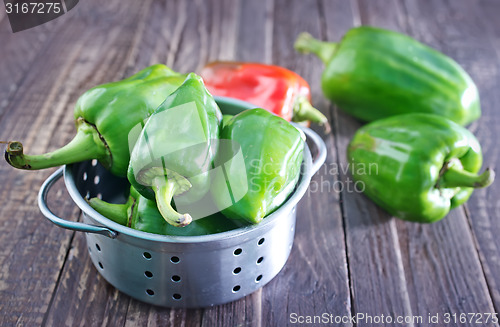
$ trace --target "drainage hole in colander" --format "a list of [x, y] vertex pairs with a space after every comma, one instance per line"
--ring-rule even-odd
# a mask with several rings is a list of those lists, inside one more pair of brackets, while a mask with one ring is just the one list
[[82, 176], [83, 181], [86, 181], [88, 177], [87, 172], [84, 172]]
[[172, 295], [173, 299], [178, 300], [180, 300], [182, 296], [181, 295], [181, 294], [176, 293]]
[[172, 281], [175, 282], [180, 282], [181, 278], [181, 277], [177, 275], [173, 275], [171, 278]]
[[257, 264], [263, 263], [262, 262], [264, 259], [264, 257], [260, 257], [259, 259], [258, 257]]
[[242, 249], [240, 248], [236, 248], [238, 249], [234, 250], [234, 255], [236, 255], [236, 256], [241, 254], [242, 253]]
[[98, 251], [101, 251], [101, 248], [100, 247], [96, 242], [95, 246]]
[[237, 286], [234, 286], [232, 291], [235, 293], [239, 291], [241, 288], [241, 286], [239, 285], [235, 285]]
[[150, 253], [148, 252], [144, 252], [143, 255], [144, 258], [148, 260], [150, 260], [152, 257]]
[[261, 278], [262, 280], [263, 275], [258, 275], [260, 276], [257, 276], [255, 281], [258, 283], [259, 281], [260, 283]]
[[102, 269], [103, 269], [103, 264], [100, 262], [98, 262], [99, 267]]
[[97, 196], [97, 198], [102, 200], [102, 194], [101, 193], [97, 193], [96, 198]]
[[147, 289], [146, 292], [149, 296], [153, 296], [155, 293], [153, 290], [149, 289]]
[[258, 245], [262, 245], [265, 241], [265, 238], [261, 238], [258, 242]]
[[91, 165], [95, 167], [96, 166], [97, 166], [98, 161], [95, 159], [94, 158], [91, 162]]
[[233, 270], [233, 274], [235, 274], [235, 275], [240, 273], [241, 271], [241, 267], [238, 267]]
[[99, 184], [100, 180], [99, 174], [98, 176], [97, 174], [94, 178], [94, 184], [97, 185]]
[[176, 256], [172, 256], [170, 260], [172, 263], [176, 264], [180, 262], [180, 258]]
[[152, 278], [153, 277], [153, 273], [149, 271], [145, 271], [145, 273], [144, 273], [147, 278]]

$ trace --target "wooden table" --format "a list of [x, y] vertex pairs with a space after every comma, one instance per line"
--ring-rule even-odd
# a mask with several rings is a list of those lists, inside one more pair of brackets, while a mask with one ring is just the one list
[[[392, 218], [360, 193], [332, 188], [309, 193], [299, 204], [295, 243], [285, 268], [265, 287], [240, 301], [206, 309], [174, 310], [147, 305], [122, 294], [105, 282], [90, 262], [84, 235], [59, 228], [47, 221], [39, 211], [36, 199], [41, 184], [55, 169], [34, 172], [18, 171], [3, 163], [0, 167], [0, 326], [74, 326], [78, 325], [145, 326], [271, 326], [298, 325], [309, 318], [325, 314], [345, 321], [337, 325], [380, 326], [376, 319], [403, 317], [414, 322], [386, 324], [390, 326], [429, 326], [429, 316], [438, 316], [441, 326], [499, 326], [490, 320], [485, 324], [486, 313], [498, 312], [500, 304], [500, 221], [499, 183], [475, 192], [466, 205], [454, 210], [442, 221], [429, 225], [408, 223]], [[281, 65], [300, 73], [312, 86], [314, 104], [327, 115], [333, 130], [326, 135], [318, 128], [328, 147], [327, 167], [346, 167], [346, 145], [360, 123], [330, 104], [321, 93], [320, 76], [323, 66], [316, 57], [296, 54], [292, 44], [299, 32], [306, 31], [325, 40], [338, 40], [350, 27], [365, 24], [393, 29], [408, 34], [454, 58], [471, 74], [480, 91], [483, 112], [481, 118], [468, 127], [482, 143], [486, 165], [495, 166], [499, 159], [500, 117], [497, 110], [500, 103], [500, 2], [492, 0], [468, 1], [370, 0], [154, 1], [86, 0], [62, 17], [38, 27], [12, 34], [4, 10], [0, 11], [0, 140], [20, 140], [31, 153], [40, 153], [58, 148], [70, 140], [75, 132], [72, 113], [78, 95], [94, 85], [122, 78], [153, 63], [164, 63], [181, 72], [198, 71], [208, 61], [218, 59], [265, 62]], [[63, 183], [59, 181], [50, 200], [59, 215], [78, 219], [80, 212], [68, 196]], [[337, 174], [323, 168], [311, 181], [317, 187], [346, 183], [351, 176], [340, 168]], [[376, 320], [347, 319], [361, 314]], [[468, 315], [465, 323], [460, 322], [460, 314]], [[449, 325], [444, 322], [445, 314], [451, 315]]]

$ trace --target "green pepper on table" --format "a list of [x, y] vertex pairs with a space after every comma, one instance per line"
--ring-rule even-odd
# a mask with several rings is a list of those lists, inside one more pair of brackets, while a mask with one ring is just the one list
[[98, 198], [91, 198], [88, 202], [92, 208], [107, 218], [112, 220], [120, 224], [140, 231], [162, 235], [181, 236], [193, 236], [215, 234], [235, 229], [240, 226], [220, 214], [215, 214], [201, 219], [195, 220], [187, 226], [183, 227], [176, 227], [167, 223], [158, 210], [156, 202], [142, 196], [131, 186], [128, 201], [124, 204], [114, 204], [106, 202]]
[[222, 114], [215, 101], [206, 89], [201, 78], [194, 73], [190, 73], [180, 87], [165, 99], [146, 122], [132, 151], [127, 177], [132, 185], [142, 195], [150, 199], [155, 199], [160, 212], [167, 222], [175, 226], [186, 226], [193, 220], [189, 213], [181, 214], [172, 208], [171, 204], [173, 197], [176, 204], [186, 204], [194, 203], [204, 197], [210, 189], [210, 174], [217, 151], [220, 126], [222, 122]]
[[[263, 109], [258, 108], [247, 110], [236, 115], [228, 121], [221, 131], [221, 138], [232, 142], [222, 142], [217, 164], [218, 167], [224, 167], [224, 176], [219, 175], [213, 182], [212, 191], [215, 202], [225, 216], [232, 219], [243, 220], [254, 224], [258, 223], [266, 216], [275, 210], [286, 200], [293, 190], [299, 178], [303, 154], [305, 136], [301, 131], [285, 120]], [[235, 146], [240, 149], [244, 159], [245, 168], [240, 167], [240, 162], [236, 160], [232, 161], [228, 160], [235, 152]], [[236, 193], [243, 193], [242, 197], [236, 197]]]
[[321, 79], [323, 92], [325, 96], [349, 114], [363, 121], [371, 121], [394, 115], [415, 112], [433, 113], [450, 119], [461, 125], [466, 125], [479, 118], [481, 114], [478, 90], [470, 76], [454, 60], [408, 36], [392, 31], [366, 26], [349, 29], [339, 43], [325, 42], [315, 39], [305, 32], [296, 39], [295, 48], [300, 52], [316, 54], [326, 65]]
[[348, 147], [349, 168], [355, 180], [362, 183], [366, 195], [391, 214], [402, 219], [417, 222], [428, 223], [440, 220], [447, 215], [450, 210], [466, 202], [475, 188], [486, 187], [494, 181], [494, 170], [486, 169], [482, 174], [478, 174], [482, 164], [482, 156], [480, 144], [472, 133], [463, 127], [445, 118], [432, 114], [414, 113], [390, 117], [372, 122], [360, 128], [355, 134]]
[[77, 131], [76, 135], [70, 143], [52, 152], [38, 155], [27, 155], [23, 153], [23, 145], [19, 142], [9, 142], [5, 154], [5, 160], [14, 167], [21, 169], [38, 170], [91, 159], [96, 159], [114, 174], [120, 176], [126, 175], [130, 155], [129, 144], [135, 140], [129, 140], [129, 132], [136, 126], [143, 123], [149, 116], [164, 100], [171, 93], [181, 85], [186, 77], [161, 64], [157, 64], [146, 68], [132, 76], [123, 80], [97, 86], [85, 92], [78, 100], [75, 107], [74, 115]]

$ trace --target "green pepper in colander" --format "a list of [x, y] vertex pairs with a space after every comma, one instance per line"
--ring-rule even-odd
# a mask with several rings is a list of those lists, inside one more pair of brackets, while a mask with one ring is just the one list
[[[215, 202], [225, 216], [232, 219], [243, 220], [254, 224], [258, 223], [267, 215], [274, 211], [286, 200], [293, 190], [299, 178], [303, 154], [305, 135], [286, 120], [260, 108], [245, 110], [231, 118], [223, 128], [221, 134], [221, 139], [230, 140], [233, 144], [222, 142], [217, 167], [224, 167], [223, 176], [220, 173], [213, 183], [212, 192]], [[240, 149], [244, 160], [244, 169], [242, 169], [240, 161], [227, 159], [233, 157], [233, 152], [235, 145]], [[228, 149], [224, 149], [228, 145]]]
[[361, 127], [355, 134], [348, 147], [349, 167], [354, 179], [363, 185], [364, 193], [377, 204], [391, 214], [402, 219], [416, 222], [427, 223], [439, 220], [446, 216], [450, 210], [466, 202], [475, 188], [486, 187], [494, 181], [494, 171], [487, 168], [482, 174], [478, 174], [482, 164], [482, 156], [480, 144], [471, 132], [459, 125], [443, 117], [431, 114], [414, 113], [395, 116], [375, 121]]
[[147, 121], [132, 151], [127, 177], [132, 185], [142, 195], [150, 199], [155, 199], [159, 210], [167, 222], [175, 226], [186, 226], [193, 220], [189, 213], [182, 214], [173, 209], [171, 203], [173, 198], [176, 205], [194, 203], [204, 197], [210, 189], [210, 171], [214, 168], [213, 163], [217, 152], [219, 131], [222, 121], [222, 114], [214, 99], [206, 89], [201, 77], [191, 72], [180, 87], [165, 99]]
[[97, 86], [85, 92], [77, 101], [74, 112], [77, 131], [76, 135], [71, 142], [61, 148], [49, 153], [34, 155], [23, 154], [23, 145], [19, 142], [9, 142], [5, 154], [6, 161], [15, 168], [33, 170], [43, 169], [92, 159], [96, 159], [114, 174], [125, 177], [130, 157], [129, 143], [135, 140], [129, 140], [129, 132], [135, 127], [143, 123], [160, 104], [164, 101], [166, 97], [181, 85], [186, 77], [161, 64], [156, 64], [140, 71], [134, 75], [123, 80]]
[[168, 224], [159, 212], [155, 201], [148, 199], [144, 197], [131, 186], [129, 197], [125, 204], [114, 204], [106, 202], [98, 198], [91, 198], [88, 202], [92, 208], [107, 218], [112, 220], [120, 224], [140, 231], [162, 235], [181, 236], [194, 236], [220, 233], [238, 228], [239, 226], [219, 213], [203, 218], [195, 220], [187, 226], [183, 227], [176, 227]]

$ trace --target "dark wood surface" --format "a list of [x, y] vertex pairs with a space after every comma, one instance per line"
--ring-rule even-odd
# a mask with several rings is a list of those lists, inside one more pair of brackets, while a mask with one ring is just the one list
[[[500, 189], [498, 181], [489, 188], [475, 191], [466, 205], [454, 210], [442, 221], [429, 225], [412, 224], [392, 218], [361, 194], [345, 190], [316, 192], [311, 188], [299, 205], [295, 241], [289, 260], [279, 275], [263, 288], [241, 300], [213, 308], [190, 310], [161, 308], [142, 303], [122, 294], [105, 282], [91, 263], [83, 234], [64, 230], [48, 222], [39, 211], [36, 199], [41, 184], [55, 169], [33, 172], [17, 171], [5, 163], [0, 165], [0, 326], [82, 326], [99, 325], [122, 326], [276, 326], [294, 325], [291, 315], [308, 316], [327, 314], [347, 317], [357, 315], [423, 317], [423, 323], [391, 324], [387, 326], [429, 326], [428, 315], [457, 314], [457, 321], [439, 326], [499, 326], [494, 323], [459, 322], [459, 314], [494, 313], [500, 309]], [[299, 32], [306, 31], [325, 40], [336, 41], [351, 27], [363, 24], [389, 28], [408, 34], [454, 58], [469, 72], [479, 88], [483, 113], [481, 118], [469, 126], [482, 144], [485, 165], [494, 166], [499, 160], [500, 118], [497, 107], [500, 101], [500, 2], [493, 0], [422, 1], [418, 0], [285, 0], [108, 1], [86, 0], [79, 3], [75, 9], [53, 21], [32, 29], [12, 34], [3, 6], [0, 15], [0, 141], [20, 140], [31, 153], [40, 153], [58, 148], [68, 142], [75, 133], [72, 109], [79, 95], [94, 85], [119, 79], [153, 63], [164, 63], [181, 72], [198, 71], [206, 62], [217, 59], [265, 62], [284, 66], [299, 73], [311, 84], [314, 104], [327, 115], [333, 130], [327, 134], [315, 126], [329, 148], [325, 167], [346, 167], [346, 146], [360, 123], [330, 104], [321, 93], [320, 78], [323, 65], [316, 57], [296, 54], [292, 45]], [[67, 194], [63, 182], [58, 182], [49, 201], [60, 216], [78, 218], [80, 213]], [[316, 186], [347, 183], [350, 176], [340, 169], [337, 175], [323, 167], [311, 182]], [[381, 326], [360, 320], [338, 324], [346, 326]]]

